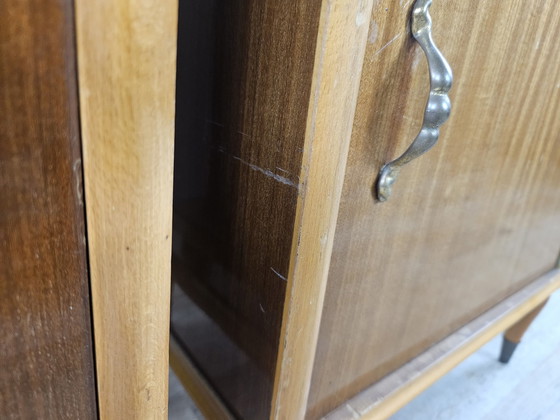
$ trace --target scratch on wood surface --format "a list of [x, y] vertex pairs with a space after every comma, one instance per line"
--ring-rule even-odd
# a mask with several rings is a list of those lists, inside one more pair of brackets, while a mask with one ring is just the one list
[[282, 183], [293, 187], [299, 190], [299, 185], [287, 178], [277, 174], [267, 169], [262, 168], [258, 166], [245, 161], [237, 156], [233, 156], [233, 160], [234, 159], [251, 168], [252, 170], [257, 171]]
[[207, 119], [206, 122], [207, 122], [213, 125], [221, 127], [224, 127], [224, 125], [219, 123], [218, 122]]
[[81, 159], [77, 159], [74, 163], [72, 168], [73, 168], [74, 177], [76, 178], [76, 189], [78, 204], [79, 206], [83, 206], [83, 198], [82, 191], [83, 193], [82, 184], [82, 166]]
[[282, 275], [274, 269], [275, 268], [270, 267], [271, 271], [273, 271], [276, 275], [282, 279], [282, 280], [287, 281], [287, 278]]
[[373, 56], [374, 57], [381, 53], [381, 52], [389, 46], [400, 37], [402, 36], [402, 33], [397, 35], [384, 45], [377, 51], [375, 53]]
[[402, 8], [402, 9], [406, 9], [414, 0], [400, 0], [400, 4]]

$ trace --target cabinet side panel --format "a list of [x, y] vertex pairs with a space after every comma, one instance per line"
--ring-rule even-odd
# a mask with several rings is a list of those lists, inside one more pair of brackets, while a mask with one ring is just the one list
[[83, 195], [75, 62], [73, 9], [71, 1], [42, 1], [13, 0], [2, 2], [0, 17], [0, 199], [0, 419], [96, 419], [95, 387], [85, 239]]
[[269, 415], [290, 257], [296, 205], [300, 187], [300, 172], [320, 8], [320, 2], [297, 2], [285, 0], [253, 0], [249, 1], [185, 1], [180, 3], [178, 55], [173, 247], [173, 269], [174, 293], [172, 309], [172, 329], [178, 341], [234, 413], [243, 418], [264, 419]]
[[373, 11], [337, 226], [310, 396], [309, 418], [321, 416], [551, 269], [556, 261], [560, 235], [560, 46], [556, 39], [560, 29], [560, 9], [555, 1], [467, 2], [456, 0], [432, 3], [433, 38], [452, 66], [455, 83], [450, 93], [453, 110], [436, 147], [402, 169], [388, 202], [378, 203], [372, 192], [381, 165], [404, 153], [421, 126], [429, 85], [428, 71], [424, 54], [410, 34], [409, 23], [411, 2], [378, 1]]

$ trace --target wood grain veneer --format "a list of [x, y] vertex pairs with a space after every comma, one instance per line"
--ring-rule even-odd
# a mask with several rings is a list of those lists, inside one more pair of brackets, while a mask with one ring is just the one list
[[0, 17], [0, 206], [0, 419], [96, 419], [95, 381], [86, 258], [81, 161], [74, 44], [73, 5], [71, 1], [36, 1], [15, 0], [2, 2]]
[[[173, 321], [178, 341], [188, 352], [207, 379], [227, 402], [235, 415], [244, 418], [266, 419], [270, 411], [297, 202], [301, 182], [299, 178], [302, 160], [320, 9], [320, 2], [262, 0], [217, 2], [201, 1], [180, 2], [177, 91], [177, 124], [175, 166], [173, 279], [190, 297], [189, 304], [196, 308], [183, 308], [180, 299], [174, 300], [174, 314], [204, 312], [204, 323]], [[203, 331], [212, 331], [216, 338], [204, 337]]]
[[454, 69], [455, 83], [451, 93], [453, 108], [449, 122], [443, 127], [440, 142], [432, 151], [403, 169], [390, 200], [382, 204], [373, 199], [372, 188], [380, 166], [401, 153], [416, 135], [428, 91], [427, 67], [422, 53], [408, 33], [410, 2], [379, 1], [373, 9], [348, 160], [309, 401], [308, 417], [317, 418], [352, 396], [553, 267], [558, 254], [560, 231], [560, 135], [560, 46], [556, 40], [560, 29], [560, 10], [554, 1], [521, 2], [435, 2], [431, 9], [434, 38]]
[[364, 390], [324, 417], [325, 420], [339, 420], [359, 417], [372, 420], [388, 418], [466, 358], [480, 348], [494, 337], [517, 323], [521, 323], [535, 311], [539, 311], [550, 295], [560, 288], [560, 270], [552, 270], [504, 300], [417, 356], [382, 379]]
[[553, 268], [559, 248], [560, 226], [558, 222], [560, 163], [558, 106], [560, 57], [553, 35], [559, 28], [560, 13], [550, 0], [525, 5], [519, 0], [507, 5], [486, 1], [473, 5], [455, 0], [432, 6], [435, 39], [454, 69], [456, 82], [451, 94], [454, 109], [438, 146], [403, 170], [390, 201], [381, 205], [373, 198], [373, 185], [381, 165], [399, 155], [413, 139], [421, 123], [429, 81], [423, 54], [408, 33], [410, 2], [325, 0], [318, 6], [300, 2], [188, 2], [181, 3], [174, 209], [173, 277], [176, 284], [173, 325], [178, 342], [237, 418], [319, 418]]
[[76, 7], [81, 120], [83, 140], [88, 236], [98, 384], [99, 410], [101, 419], [167, 419], [168, 354], [169, 323], [174, 114], [177, 5], [175, 0], [146, 0], [131, 2], [124, 0], [77, 0]]

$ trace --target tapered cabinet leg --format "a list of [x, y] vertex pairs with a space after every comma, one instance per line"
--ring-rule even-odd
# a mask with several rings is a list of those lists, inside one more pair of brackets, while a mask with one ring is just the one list
[[548, 298], [515, 324], [505, 331], [503, 338], [502, 348], [499, 360], [502, 363], [508, 363], [526, 331], [545, 305], [548, 300]]

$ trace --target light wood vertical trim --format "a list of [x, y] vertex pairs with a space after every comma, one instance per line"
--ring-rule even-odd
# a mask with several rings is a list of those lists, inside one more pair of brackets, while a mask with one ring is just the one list
[[76, 0], [78, 66], [85, 183], [85, 193], [99, 409], [100, 419], [167, 419], [168, 360], [173, 159], [177, 0]]
[[212, 387], [201, 374], [181, 348], [178, 342], [171, 335], [170, 340], [170, 365], [184, 387], [198, 407], [205, 418], [215, 420], [233, 420], [234, 418]]
[[373, 0], [323, 0], [317, 42], [301, 173], [302, 187], [298, 201], [285, 305], [271, 412], [271, 419], [302, 419], [305, 414], [330, 259], [350, 139]]

